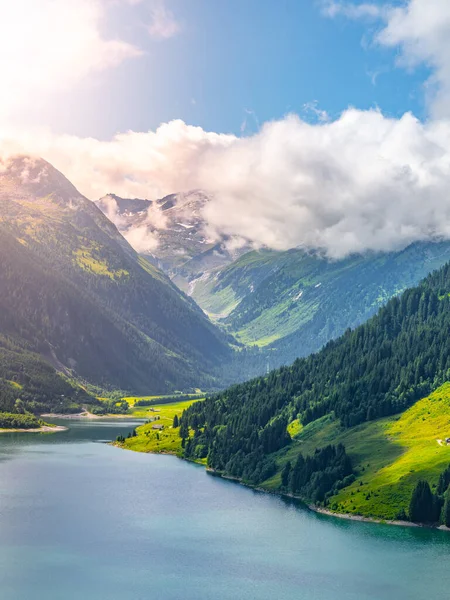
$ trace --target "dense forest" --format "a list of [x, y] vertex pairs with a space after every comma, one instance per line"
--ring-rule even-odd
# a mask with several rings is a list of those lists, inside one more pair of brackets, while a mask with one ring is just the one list
[[29, 414], [19, 414], [0, 412], [0, 429], [4, 428], [7, 429], [33, 429], [38, 428], [42, 426], [43, 422], [39, 420], [36, 416]]
[[342, 443], [337, 446], [331, 445], [316, 450], [313, 455], [305, 457], [299, 454], [294, 466], [287, 462], [282, 473], [282, 485], [285, 490], [317, 503], [326, 500], [334, 491], [351, 483], [354, 478], [351, 461], [346, 452]]
[[389, 301], [371, 320], [352, 331], [348, 330], [342, 337], [327, 344], [323, 350], [307, 358], [296, 360], [292, 366], [280, 368], [270, 374], [230, 388], [209, 398], [205, 402], [193, 404], [181, 417], [181, 437], [191, 427], [196, 434], [186, 445], [187, 456], [207, 456], [209, 465], [214, 469], [252, 481], [262, 481], [273, 467], [272, 453], [290, 443], [285, 426], [297, 417], [304, 425], [332, 412], [347, 427], [400, 412], [450, 378], [450, 266], [448, 264], [429, 276], [418, 286]]
[[77, 412], [83, 402], [94, 400], [85, 390], [57, 372], [52, 366], [39, 355], [31, 350], [29, 344], [11, 337], [0, 335], [0, 412], [7, 412], [22, 413], [26, 410], [37, 414], [44, 412]]

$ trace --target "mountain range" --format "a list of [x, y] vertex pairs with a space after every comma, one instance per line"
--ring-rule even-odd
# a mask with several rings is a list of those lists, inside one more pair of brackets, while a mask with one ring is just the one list
[[[0, 329], [4, 347], [12, 344], [51, 365], [66, 378], [74, 378], [98, 386], [144, 393], [149, 391], [162, 392], [196, 386], [215, 387], [222, 361], [227, 359], [230, 351], [226, 338], [206, 317], [203, 312], [158, 269], [133, 249], [116, 228], [92, 202], [83, 197], [65, 177], [44, 160], [22, 156], [5, 161], [0, 172], [0, 246], [2, 257], [0, 268]], [[22, 376], [3, 352], [3, 378], [24, 386], [30, 374]]]
[[233, 246], [230, 239], [213, 240], [207, 237], [208, 225], [204, 210], [212, 196], [198, 190], [182, 194], [176, 194], [154, 201], [136, 199], [128, 200], [110, 194], [96, 203], [130, 241], [140, 241], [139, 234], [153, 244], [151, 252], [143, 254], [164, 270], [176, 285], [194, 299], [212, 321], [226, 333], [231, 335], [240, 347], [259, 349], [253, 355], [248, 353], [242, 363], [245, 367], [240, 379], [260, 373], [265, 369], [291, 363], [297, 358], [317, 351], [331, 339], [338, 337], [348, 328], [354, 328], [369, 318], [392, 297], [417, 284], [428, 274], [450, 260], [450, 243], [446, 241], [418, 242], [396, 252], [356, 254], [341, 260], [331, 260], [319, 254], [298, 248], [283, 252], [266, 249], [253, 250], [250, 243]]
[[184, 291], [189, 292], [192, 282], [206, 271], [214, 270], [228, 265], [250, 248], [247, 244], [235, 244], [235, 240], [222, 236], [213, 235], [208, 229], [208, 224], [203, 214], [205, 208], [211, 200], [211, 195], [199, 190], [195, 190], [183, 193], [175, 193], [156, 200], [122, 198], [114, 194], [108, 194], [95, 203], [138, 251], [166, 273]]

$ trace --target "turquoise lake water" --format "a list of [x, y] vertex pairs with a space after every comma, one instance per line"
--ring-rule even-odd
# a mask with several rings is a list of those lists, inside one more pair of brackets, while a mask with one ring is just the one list
[[146, 455], [122, 450], [100, 443], [132, 428], [131, 423], [66, 421], [71, 431], [48, 435], [30, 434], [1, 434], [0, 442], [0, 600], [356, 600], [448, 598], [450, 586], [450, 534], [443, 532], [350, 522], [314, 514], [274, 496], [262, 494], [206, 474], [204, 468], [167, 456]]

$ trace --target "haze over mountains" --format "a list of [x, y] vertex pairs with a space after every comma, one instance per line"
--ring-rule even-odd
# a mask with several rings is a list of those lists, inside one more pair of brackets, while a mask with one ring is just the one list
[[183, 193], [176, 193], [157, 200], [126, 199], [110, 193], [95, 203], [119, 229], [137, 251], [146, 256], [162, 269], [186, 291], [190, 289], [190, 282], [194, 280], [206, 270], [214, 269], [229, 264], [240, 255], [249, 250], [250, 246], [245, 240], [218, 235], [210, 229], [203, 210], [211, 200], [211, 196], [200, 190], [196, 190]]
[[0, 243], [2, 258], [0, 266], [0, 307], [2, 378], [26, 386], [33, 373], [22, 374], [15, 366], [18, 352], [31, 352], [49, 362], [60, 372], [96, 385], [145, 392], [197, 386], [214, 387], [220, 362], [230, 354], [224, 334], [212, 325], [195, 303], [178, 290], [165, 275], [137, 253], [96, 206], [80, 194], [65, 177], [45, 161], [22, 156], [3, 162], [0, 174]]

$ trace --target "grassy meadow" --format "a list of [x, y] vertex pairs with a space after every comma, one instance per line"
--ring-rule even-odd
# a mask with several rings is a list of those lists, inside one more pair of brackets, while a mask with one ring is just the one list
[[[329, 508], [337, 512], [386, 519], [395, 519], [402, 509], [407, 511], [412, 491], [419, 479], [427, 479], [432, 487], [436, 485], [440, 474], [450, 463], [450, 446], [446, 445], [445, 438], [450, 437], [450, 383], [446, 383], [429, 396], [419, 401], [401, 415], [366, 423], [350, 429], [343, 429], [333, 417], [325, 417], [303, 427], [294, 421], [288, 428], [295, 443], [278, 455], [280, 469], [289, 460], [294, 463], [299, 452], [310, 455], [316, 448], [331, 444], [343, 443], [353, 462], [357, 477], [354, 483], [340, 491], [331, 499]], [[273, 490], [280, 485], [280, 472], [264, 483], [263, 487]]]
[[[145, 418], [149, 420], [154, 419], [153, 421], [146, 423], [136, 429], [137, 436], [126, 439], [122, 446], [133, 451], [155, 453], [168, 453], [180, 456], [182, 452], [181, 439], [179, 436], [179, 428], [173, 428], [173, 422], [175, 415], [181, 416], [182, 412], [194, 402], [199, 401], [198, 399], [193, 400], [177, 401], [176, 400], [172, 403], [156, 404], [149, 407], [134, 407], [135, 402], [139, 400], [153, 400], [159, 397], [144, 397], [126, 398], [130, 405], [130, 413], [137, 418]], [[153, 425], [164, 425], [163, 430], [157, 430], [153, 429]]]

